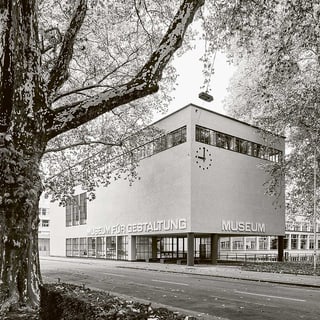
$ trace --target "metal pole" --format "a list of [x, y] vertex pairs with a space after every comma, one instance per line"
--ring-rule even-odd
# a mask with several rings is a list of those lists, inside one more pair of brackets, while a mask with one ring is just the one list
[[317, 196], [316, 191], [317, 183], [316, 179], [317, 171], [317, 163], [316, 159], [317, 155], [316, 152], [316, 148], [314, 148], [314, 199], [313, 218], [314, 238], [314, 253], [313, 266], [313, 270], [314, 274], [316, 274], [317, 258], [317, 215], [316, 213], [317, 209]]

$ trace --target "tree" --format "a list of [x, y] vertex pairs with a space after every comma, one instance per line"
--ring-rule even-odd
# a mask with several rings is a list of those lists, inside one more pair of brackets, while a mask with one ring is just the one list
[[[258, 126], [287, 137], [287, 147], [289, 151], [286, 157], [285, 167], [287, 186], [288, 215], [298, 215], [313, 216], [313, 172], [315, 149], [319, 155], [318, 149], [320, 128], [319, 118], [320, 114], [319, 86], [320, 74], [319, 56], [320, 50], [320, 26], [319, 22], [320, 8], [318, 1], [274, 1], [272, 9], [261, 11], [261, 28], [256, 28], [256, 35], [250, 35], [250, 42], [248, 47], [233, 45], [234, 59], [239, 63], [239, 68], [230, 86], [230, 97], [227, 101], [227, 107], [232, 114], [243, 119], [249, 120]], [[233, 38], [238, 45], [242, 38], [238, 35]], [[248, 27], [247, 35], [253, 31], [252, 27]]]
[[[30, 0], [26, 1], [6, 0], [0, 3], [0, 34], [1, 38], [0, 57], [0, 174], [1, 178], [0, 197], [0, 258], [1, 288], [0, 293], [1, 311], [24, 306], [36, 308], [39, 302], [39, 287], [41, 279], [37, 246], [38, 218], [38, 202], [43, 189], [40, 165], [46, 151], [65, 150], [65, 144], [82, 145], [110, 146], [105, 150], [100, 149], [101, 155], [113, 146], [121, 146], [127, 137], [135, 130], [138, 120], [137, 113], [143, 114], [147, 109], [146, 103], [141, 107], [133, 102], [158, 91], [165, 67], [181, 44], [187, 28], [204, 1], [184, 0], [173, 17], [172, 10], [177, 6], [173, 1], [163, 5], [158, 1], [134, 1], [130, 2], [116, 1], [111, 3], [97, 0], [80, 0], [76, 2], [67, 0]], [[116, 120], [126, 122], [130, 120], [133, 127], [124, 127], [122, 132], [115, 130], [111, 122]], [[100, 128], [101, 135], [85, 136], [84, 131], [91, 133], [91, 128]], [[88, 123], [99, 117], [98, 122]], [[104, 141], [97, 141], [103, 135]], [[81, 132], [76, 130], [83, 125]]]

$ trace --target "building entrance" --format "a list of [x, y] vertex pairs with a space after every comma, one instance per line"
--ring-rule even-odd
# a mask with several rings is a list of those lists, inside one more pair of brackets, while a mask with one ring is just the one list
[[[187, 259], [188, 249], [188, 245], [187, 236], [178, 235], [180, 236], [163, 237], [159, 236], [150, 237], [142, 236], [137, 236], [136, 247], [136, 252], [137, 260], [159, 261], [174, 262], [180, 260], [185, 263]], [[194, 258], [197, 263], [205, 262], [209, 262], [211, 259], [211, 236], [195, 236], [194, 241]]]

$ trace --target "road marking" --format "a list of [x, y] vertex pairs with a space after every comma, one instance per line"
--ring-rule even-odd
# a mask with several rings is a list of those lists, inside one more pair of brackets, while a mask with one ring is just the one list
[[242, 294], [244, 294], [258, 296], [270, 298], [281, 299], [295, 301], [300, 302], [304, 302], [307, 300], [299, 299], [291, 298], [278, 296], [268, 295], [261, 294], [255, 293], [246, 292], [240, 291], [235, 290], [234, 292]]
[[122, 277], [126, 277], [126, 275], [123, 275], [111, 273], [104, 273], [102, 274], [113, 276]]
[[151, 280], [154, 282], [158, 282], [163, 283], [174, 284], [178, 285], [189, 286], [189, 284], [184, 283], [180, 283], [176, 282], [166, 281], [154, 279]]

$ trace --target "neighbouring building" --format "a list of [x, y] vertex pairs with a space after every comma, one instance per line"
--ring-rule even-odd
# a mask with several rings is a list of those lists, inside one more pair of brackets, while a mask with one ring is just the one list
[[158, 121], [153, 125], [164, 130], [165, 134], [131, 151], [140, 159], [138, 172], [141, 179], [134, 182], [131, 187], [126, 180], [113, 181], [107, 188], [98, 188], [95, 201], [88, 202], [86, 193], [79, 191], [74, 198], [74, 201], [64, 208], [54, 204], [50, 205], [50, 223], [51, 255], [60, 256], [70, 256], [128, 260], [153, 260], [158, 261], [175, 260], [192, 265], [196, 262], [217, 262], [220, 238], [252, 236], [257, 237], [276, 237], [279, 259], [283, 259], [283, 241], [285, 234], [285, 208], [284, 183], [279, 184], [279, 189], [274, 196], [267, 195], [264, 184], [270, 177], [262, 166], [280, 162], [285, 150], [285, 139], [248, 124], [191, 104]]
[[[224, 260], [255, 260], [272, 261], [277, 260], [278, 250], [278, 241], [276, 236], [244, 236], [230, 237], [219, 237], [219, 259]], [[319, 257], [320, 251], [320, 226], [318, 221], [316, 228], [316, 251], [315, 250], [315, 246], [314, 223], [299, 218], [295, 221], [287, 221], [286, 226], [284, 242], [284, 250], [285, 260], [294, 261], [313, 261], [315, 252]]]
[[39, 206], [39, 220], [38, 239], [38, 243], [39, 255], [42, 256], [49, 256], [50, 254], [50, 204], [48, 200], [43, 195], [40, 199]]

